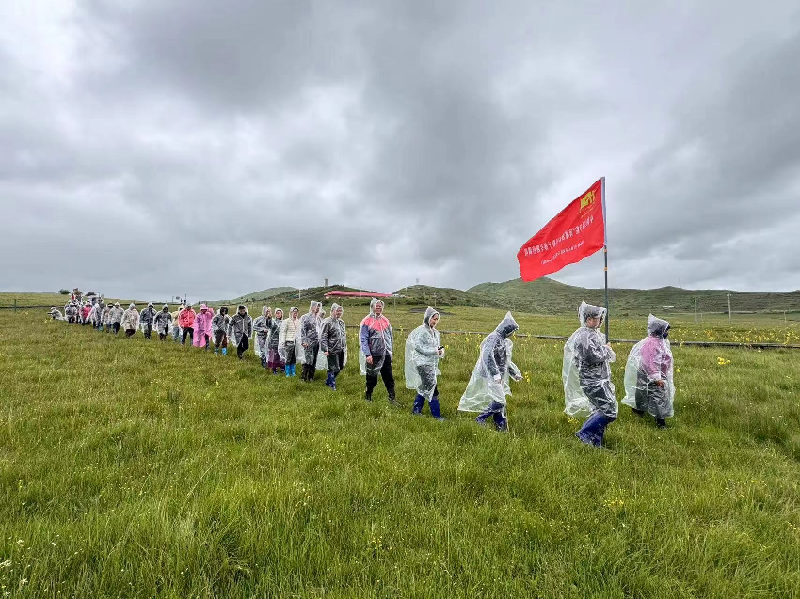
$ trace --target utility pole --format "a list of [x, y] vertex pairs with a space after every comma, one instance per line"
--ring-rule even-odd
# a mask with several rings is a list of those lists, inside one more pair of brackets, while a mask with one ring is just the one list
[[731, 311], [730, 298], [731, 294], [729, 292], [727, 295], [728, 305], [729, 324], [731, 321]]

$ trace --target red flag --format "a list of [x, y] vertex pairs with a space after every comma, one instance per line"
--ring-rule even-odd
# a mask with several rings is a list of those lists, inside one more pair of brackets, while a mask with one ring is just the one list
[[569, 264], [577, 262], [603, 248], [605, 236], [603, 215], [602, 180], [598, 180], [583, 194], [574, 200], [534, 236], [521, 247], [518, 253], [521, 278], [525, 281], [532, 281], [540, 277], [556, 272]]

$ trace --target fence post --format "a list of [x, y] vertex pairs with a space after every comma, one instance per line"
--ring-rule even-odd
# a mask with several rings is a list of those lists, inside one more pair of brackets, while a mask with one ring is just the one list
[[16, 311], [17, 304], [17, 300], [15, 297], [14, 299], [14, 314]]

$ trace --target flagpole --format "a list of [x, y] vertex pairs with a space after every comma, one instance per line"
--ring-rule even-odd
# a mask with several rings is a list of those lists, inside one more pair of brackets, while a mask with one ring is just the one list
[[605, 317], [605, 330], [606, 342], [609, 343], [609, 312], [608, 289], [608, 261], [607, 238], [606, 198], [605, 183], [605, 177], [601, 177], [601, 196], [604, 231], [604, 245], [603, 249], [604, 257], [604, 292], [605, 308], [606, 312]]

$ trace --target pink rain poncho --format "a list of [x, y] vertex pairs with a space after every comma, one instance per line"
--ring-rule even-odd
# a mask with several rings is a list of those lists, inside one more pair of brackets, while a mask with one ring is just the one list
[[206, 335], [210, 340], [212, 337], [212, 322], [214, 315], [214, 309], [208, 308], [206, 304], [201, 304], [200, 310], [196, 315], [194, 322], [193, 346], [198, 347], [206, 347]]
[[648, 320], [648, 337], [637, 343], [631, 350], [626, 367], [624, 380], [626, 393], [623, 403], [641, 412], [646, 412], [658, 419], [674, 417], [674, 399], [675, 393], [673, 356], [668, 338], [669, 323], [650, 314]]

